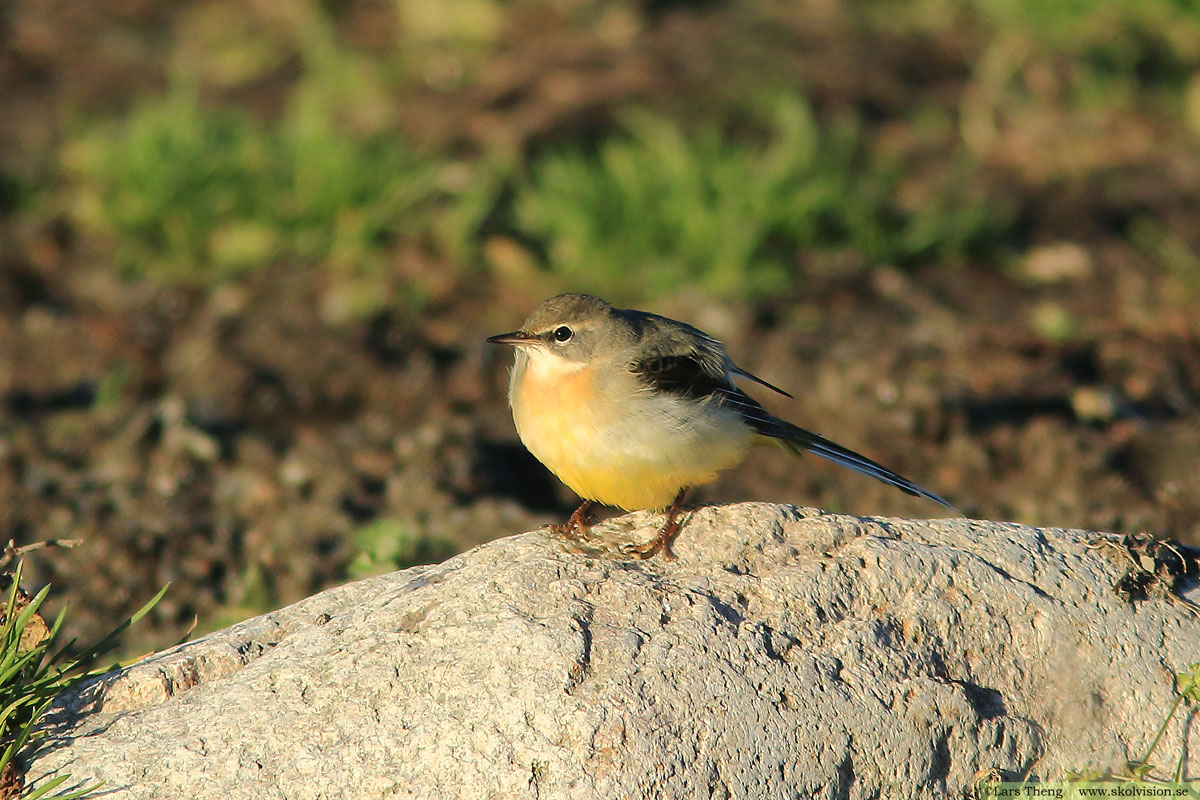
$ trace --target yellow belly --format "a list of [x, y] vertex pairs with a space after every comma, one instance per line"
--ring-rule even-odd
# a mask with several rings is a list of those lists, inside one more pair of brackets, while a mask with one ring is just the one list
[[563, 482], [583, 498], [629, 510], [666, 508], [682, 488], [713, 482], [720, 471], [741, 463], [753, 437], [748, 429], [733, 413], [683, 405], [692, 401], [637, 392], [635, 385], [596, 384], [594, 369], [565, 370], [561, 365], [539, 365], [536, 361], [515, 375], [511, 389], [514, 420], [524, 445]]

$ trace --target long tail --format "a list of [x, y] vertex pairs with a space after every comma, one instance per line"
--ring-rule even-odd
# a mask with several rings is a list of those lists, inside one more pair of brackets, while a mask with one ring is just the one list
[[772, 442], [798, 455], [806, 451], [893, 486], [908, 494], [929, 499], [957, 513], [958, 509], [943, 498], [866, 457], [809, 431], [781, 420], [775, 420], [786, 427], [786, 431], [779, 431], [769, 438]]
[[[816, 434], [773, 416], [758, 403], [735, 386], [730, 383], [724, 386], [713, 387], [712, 397], [714, 402], [739, 414], [745, 423], [766, 441], [798, 454], [807, 451], [855, 471], [896, 487], [907, 494], [926, 498], [960, 514], [957, 508], [939, 496], [864, 456]], [[736, 373], [776, 388], [740, 370]]]

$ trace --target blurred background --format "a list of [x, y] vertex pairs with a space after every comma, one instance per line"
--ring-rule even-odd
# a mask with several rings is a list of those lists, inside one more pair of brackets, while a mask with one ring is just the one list
[[[72, 633], [96, 636], [172, 581], [172, 588], [127, 646], [149, 649], [268, 610], [353, 578], [441, 558], [484, 541], [564, 519], [576, 500], [521, 448], [505, 402], [510, 351], [484, 345], [484, 336], [514, 329], [543, 297], [572, 289], [689, 321], [722, 338], [742, 366], [797, 395], [793, 401], [756, 392], [772, 411], [880, 460], [979, 517], [1200, 540], [1200, 11], [1178, 0], [1043, 3], [1039, 0], [693, 0], [10, 0], [0, 5], [0, 540], [85, 539], [80, 548], [36, 553], [34, 580], [54, 582]], [[941, 509], [825, 462], [764, 449], [695, 501], [770, 500], [857, 514], [940, 515]]]

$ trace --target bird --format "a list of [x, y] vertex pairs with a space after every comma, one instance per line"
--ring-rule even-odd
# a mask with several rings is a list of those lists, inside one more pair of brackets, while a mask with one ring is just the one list
[[740, 464], [754, 444], [772, 444], [796, 454], [811, 453], [953, 510], [948, 501], [867, 457], [769, 413], [734, 382], [741, 378], [788, 397], [792, 395], [737, 366], [717, 339], [691, 325], [652, 313], [615, 307], [599, 297], [568, 292], [543, 300], [516, 331], [488, 337], [489, 343], [513, 346], [516, 355], [510, 376], [509, 402], [519, 439], [536, 458], [583, 500], [566, 523], [551, 528], [573, 535], [589, 530], [588, 510], [592, 502], [632, 510], [666, 511], [666, 521], [653, 541], [625, 549], [645, 559], [661, 550], [670, 559], [670, 544], [679, 530], [678, 515], [687, 489], [713, 482], [721, 472]]

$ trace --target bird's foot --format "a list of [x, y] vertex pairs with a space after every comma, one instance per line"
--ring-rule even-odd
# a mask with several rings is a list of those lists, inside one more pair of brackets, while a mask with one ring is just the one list
[[635, 556], [640, 559], [648, 559], [661, 550], [666, 560], [674, 560], [676, 556], [671, 552], [670, 544], [678, 533], [679, 523], [677, 519], [671, 518], [658, 532], [655, 538], [647, 543], [638, 545], [632, 544], [624, 544], [619, 547], [622, 553]]
[[680, 524], [678, 517], [681, 504], [687, 489], [683, 488], [677, 495], [674, 501], [668, 510], [666, 520], [654, 539], [647, 543], [639, 545], [622, 545], [620, 548], [623, 553], [647, 560], [661, 550], [666, 560], [674, 560], [675, 555], [671, 552], [670, 545], [679, 532]]
[[550, 531], [577, 540], [587, 537], [591, 527], [588, 511], [592, 501], [585, 500], [571, 515], [565, 524], [549, 524], [544, 527]]

